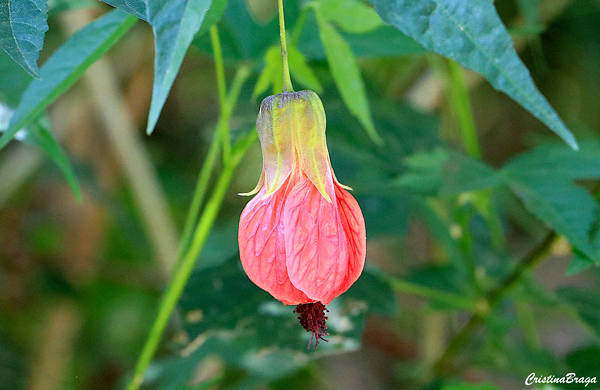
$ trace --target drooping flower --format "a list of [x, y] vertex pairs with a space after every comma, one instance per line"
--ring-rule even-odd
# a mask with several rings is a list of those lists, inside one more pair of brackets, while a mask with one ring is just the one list
[[[263, 171], [256, 189], [250, 194], [258, 193], [246, 206], [241, 216], [239, 228], [240, 257], [245, 272], [254, 283], [285, 304], [299, 305], [317, 303], [327, 304], [348, 289], [359, 277], [364, 267], [366, 244], [364, 219], [356, 201], [336, 179], [331, 166], [325, 138], [325, 113], [319, 97], [313, 91], [283, 92], [269, 97], [262, 102], [257, 121], [257, 128], [263, 153]], [[303, 313], [321, 313], [315, 321], [303, 319], [309, 327], [315, 323], [317, 340], [324, 334], [324, 307], [316, 311], [311, 307], [299, 306], [301, 325]]]

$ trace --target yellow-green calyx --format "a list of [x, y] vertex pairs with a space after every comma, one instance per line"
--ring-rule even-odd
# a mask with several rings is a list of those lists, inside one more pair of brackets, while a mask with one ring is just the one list
[[325, 136], [326, 120], [324, 109], [321, 101], [315, 92], [305, 90], [297, 92], [286, 92], [268, 97], [263, 100], [257, 120], [257, 130], [261, 144], [263, 157], [263, 174], [259, 183], [257, 191], [262, 185], [266, 186], [266, 196], [270, 195], [278, 189], [292, 172], [295, 166], [301, 169], [327, 201], [332, 202], [327, 190], [327, 181], [331, 183], [332, 177]]

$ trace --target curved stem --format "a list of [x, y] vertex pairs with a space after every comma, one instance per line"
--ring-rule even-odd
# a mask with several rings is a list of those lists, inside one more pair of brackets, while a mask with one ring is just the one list
[[133, 377], [126, 390], [138, 390], [143, 381], [143, 376], [157, 349], [165, 328], [191, 274], [205, 242], [217, 216], [235, 169], [248, 148], [255, 139], [255, 131], [248, 136], [238, 142], [230, 159], [223, 168], [212, 195], [207, 204], [195, 231], [193, 240], [190, 248], [163, 296], [157, 316], [142, 351], [136, 366]]
[[481, 159], [482, 154], [477, 135], [476, 127], [465, 81], [462, 68], [456, 61], [448, 60], [449, 74], [449, 85], [452, 98], [452, 103], [457, 114], [463, 145], [468, 154], [473, 158]]
[[[243, 84], [250, 74], [249, 66], [243, 65], [238, 68], [228, 96], [220, 97], [221, 107], [221, 113], [219, 121], [205, 164], [202, 168], [186, 224], [186, 230], [179, 251], [177, 268], [169, 283], [161, 301], [157, 316], [136, 365], [133, 377], [126, 390], [138, 390], [143, 381], [143, 376], [157, 349], [160, 341], [173, 311], [190, 276], [208, 235], [214, 223], [235, 169], [247, 149], [256, 138], [256, 131], [251, 132], [249, 136], [241, 138], [232, 149], [229, 143], [229, 121], [238, 98]], [[190, 243], [190, 233], [194, 225], [208, 186], [208, 181], [213, 170], [218, 156], [218, 145], [227, 136], [228, 153], [221, 173], [212, 194], [203, 211]], [[224, 76], [218, 83], [225, 88]]]
[[289, 72], [288, 57], [286, 38], [285, 24], [284, 17], [283, 0], [278, 0], [279, 21], [280, 31], [281, 48], [281, 52], [283, 71], [283, 92], [293, 92], [293, 89]]
[[[247, 66], [243, 65], [238, 68], [230, 89], [228, 96], [221, 100], [221, 114], [212, 140], [198, 179], [193, 198], [186, 221], [177, 257], [177, 264], [181, 263], [183, 256], [189, 247], [194, 227], [198, 219], [199, 213], [207, 191], [210, 177], [216, 164], [219, 152], [219, 146], [227, 133], [229, 135], [229, 122], [232, 114], [233, 108], [236, 104], [243, 84], [250, 74], [250, 70]], [[229, 152], [226, 158], [224, 152], [224, 162], [229, 161], [231, 152]]]
[[473, 315], [461, 330], [452, 340], [444, 353], [433, 367], [433, 371], [435, 375], [447, 375], [456, 371], [458, 365], [455, 364], [456, 356], [470, 340], [474, 334], [480, 330], [484, 323], [486, 315], [497, 307], [505, 293], [508, 291], [519, 281], [523, 274], [533, 269], [545, 259], [548, 251], [557, 236], [555, 232], [551, 232], [537, 245], [519, 262], [511, 273], [503, 280], [501, 284], [486, 294], [484, 299], [487, 304], [481, 306], [488, 308], [474, 315]]
[[217, 27], [214, 24], [210, 29], [211, 42], [213, 50], [215, 63], [215, 67], [219, 97], [219, 101], [222, 110], [224, 108], [226, 101], [226, 83], [225, 78], [222, 51]]
[[[210, 29], [211, 42], [213, 50], [214, 56], [219, 99], [221, 114], [221, 118], [223, 118], [230, 107], [228, 106], [227, 101], [226, 83], [225, 78], [222, 52], [217, 26], [213, 25]], [[223, 147], [223, 160], [226, 161], [229, 157], [231, 145], [230, 144], [230, 136], [228, 127], [223, 127], [221, 135]]]
[[184, 255], [188, 249], [199, 213], [207, 191], [210, 177], [216, 164], [219, 153], [219, 148], [221, 141], [220, 133], [216, 131], [210, 144], [209, 149], [201, 169], [197, 182], [192, 202], [189, 209], [178, 252], [177, 261], [177, 268], [179, 267]]

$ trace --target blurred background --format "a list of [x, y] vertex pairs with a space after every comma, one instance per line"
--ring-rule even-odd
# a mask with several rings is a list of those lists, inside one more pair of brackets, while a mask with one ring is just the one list
[[[375, 127], [387, 144], [378, 149], [346, 108], [332, 78], [313, 16], [309, 12], [300, 31], [293, 30], [302, 11], [302, 3], [286, 0], [287, 23], [318, 82], [328, 121], [328, 142], [333, 167], [340, 182], [352, 187], [366, 217], [368, 242], [367, 262], [372, 266], [357, 285], [331, 306], [331, 342], [306, 352], [307, 335], [298, 333], [291, 307], [285, 307], [257, 289], [240, 272], [237, 255], [237, 222], [247, 199], [236, 194], [254, 189], [262, 167], [259, 143], [253, 144], [237, 169], [195, 272], [169, 325], [145, 388], [152, 389], [254, 388], [265, 389], [363, 389], [438, 388], [454, 382], [487, 382], [504, 389], [522, 389], [528, 373], [560, 376], [572, 371], [581, 376], [600, 376], [600, 346], [597, 332], [561, 306], [553, 292], [564, 286], [598, 289], [598, 268], [591, 268], [570, 277], [564, 274], [573, 256], [566, 240], [555, 238], [534, 273], [526, 272], [523, 283], [509, 293], [513, 301], [501, 304], [494, 317], [470, 334], [449, 372], [432, 370], [454, 335], [458, 334], [471, 314], [451, 302], [456, 295], [469, 299], [455, 274], [447, 271], [454, 250], [473, 252], [481, 285], [494, 286], [514, 263], [530, 255], [548, 235], [548, 228], [529, 213], [516, 196], [499, 187], [490, 198], [497, 208], [504, 243], [498, 248], [470, 193], [440, 195], [422, 180], [408, 189], [392, 185], [420, 161], [409, 158], [426, 155], [430, 164], [436, 150], [463, 153], [456, 115], [450, 102], [444, 70], [448, 64], [387, 26], [364, 34], [343, 33], [356, 57], [365, 83]], [[219, 101], [210, 39], [206, 31], [194, 40], [151, 137], [144, 134], [152, 91], [154, 47], [151, 27], [140, 21], [86, 76], [52, 105], [48, 113], [49, 123], [73, 164], [84, 198], [78, 203], [57, 166], [38, 148], [13, 141], [0, 155], [0, 390], [31, 389], [98, 390], [123, 388], [155, 317], [162, 290], [168, 279], [164, 265], [173, 262], [198, 175], [219, 119]], [[597, 143], [600, 135], [600, 0], [495, 0], [495, 4], [537, 86], [579, 139]], [[230, 0], [218, 27], [223, 48], [228, 86], [240, 64], [251, 69], [229, 124], [234, 140], [253, 129], [261, 99], [272, 92], [270, 87], [256, 93], [255, 86], [264, 68], [266, 51], [278, 42], [276, 0]], [[539, 121], [475, 73], [464, 72], [484, 162], [495, 168], [542, 143], [561, 142]], [[97, 1], [50, 1], [50, 20], [40, 64], [76, 30], [111, 9]], [[14, 107], [30, 78], [0, 51], [0, 95], [4, 103]], [[588, 307], [588, 324], [600, 324], [600, 298]], [[466, 218], [473, 242], [469, 250], [460, 238], [460, 223]], [[413, 286], [448, 292], [448, 302]], [[593, 191], [597, 183], [590, 179], [580, 184]], [[209, 343], [189, 344], [210, 333]], [[307, 86], [292, 76], [297, 91]]]

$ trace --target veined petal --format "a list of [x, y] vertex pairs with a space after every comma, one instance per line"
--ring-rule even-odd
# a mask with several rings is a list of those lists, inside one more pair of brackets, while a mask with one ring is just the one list
[[310, 180], [327, 200], [331, 201], [327, 186], [330, 174], [330, 165], [325, 136], [326, 118], [322, 103], [318, 96], [313, 91], [301, 91], [297, 92], [286, 92], [265, 98], [261, 104], [260, 110], [257, 121], [257, 129], [261, 143], [263, 158], [263, 169], [268, 196], [276, 191], [290, 174], [294, 164], [299, 164]]
[[331, 180], [331, 166], [327, 147], [325, 134], [326, 128], [326, 117], [322, 103], [317, 94], [311, 91], [300, 91], [295, 98], [294, 104], [289, 105], [295, 119], [291, 128], [293, 135], [293, 140], [302, 169], [306, 175], [324, 197], [331, 202], [328, 185]]
[[346, 291], [359, 277], [364, 267], [366, 255], [366, 231], [364, 219], [358, 203], [351, 194], [347, 191], [336, 180], [335, 187], [335, 192], [340, 218], [348, 243], [348, 268], [344, 281], [340, 286], [336, 293], [339, 295]]
[[280, 94], [267, 97], [262, 101], [257, 119], [257, 132], [260, 140], [263, 158], [263, 172], [266, 191], [265, 195], [270, 195], [277, 191], [289, 176], [292, 171], [292, 167], [294, 156], [294, 147], [293, 142], [289, 115], [285, 115], [287, 108], [281, 108]]
[[340, 287], [348, 280], [348, 244], [339, 212], [334, 193], [331, 193], [332, 202], [327, 200], [303, 173], [292, 175], [293, 188], [288, 192], [283, 214], [283, 227], [285, 234], [286, 263], [290, 281], [297, 288], [302, 291], [311, 299], [327, 304], [339, 294]]
[[298, 304], [312, 301], [304, 293], [293, 286], [289, 279], [287, 270], [284, 231], [282, 217], [285, 201], [290, 188], [288, 179], [280, 189], [271, 195], [266, 196], [267, 188], [263, 187], [260, 191], [246, 206], [241, 216], [238, 236], [242, 266], [250, 279], [259, 287], [269, 292], [272, 296], [286, 304]]

